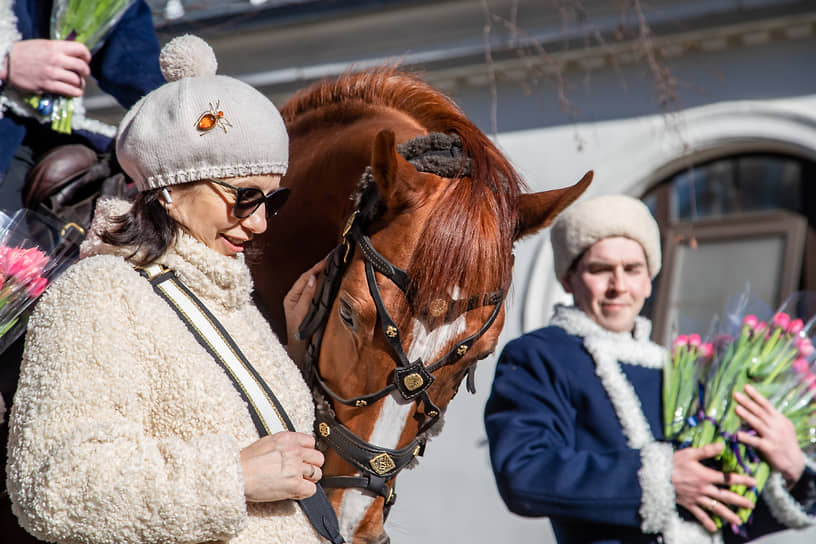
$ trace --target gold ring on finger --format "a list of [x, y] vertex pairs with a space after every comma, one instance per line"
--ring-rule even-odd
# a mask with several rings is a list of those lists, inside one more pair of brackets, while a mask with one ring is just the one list
[[709, 507], [710, 508], [708, 509], [713, 511], [716, 506], [718, 506], [718, 501], [714, 499], [711, 499]]

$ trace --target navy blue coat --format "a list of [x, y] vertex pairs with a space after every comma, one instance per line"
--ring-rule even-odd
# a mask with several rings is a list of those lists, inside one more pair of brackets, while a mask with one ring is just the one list
[[[493, 469], [500, 494], [511, 511], [524, 516], [548, 516], [559, 543], [658, 542], [658, 534], [646, 535], [641, 530], [642, 519], [639, 512], [644, 495], [638, 475], [642, 465], [640, 451], [629, 446], [615, 407], [597, 374], [595, 362], [584, 345], [584, 339], [555, 326], [537, 330], [507, 344], [499, 358], [491, 395], [486, 406], [485, 419]], [[637, 396], [654, 440], [663, 440], [661, 410], [662, 369], [618, 361], [620, 369]], [[749, 529], [750, 536], [788, 528], [777, 523], [760, 501]], [[810, 474], [794, 491], [803, 498], [814, 473]], [[722, 532], [727, 542], [743, 540], [727, 531]]]
[[[128, 10], [118, 24], [109, 34], [101, 48], [94, 53], [90, 67], [93, 75], [101, 89], [113, 96], [123, 107], [128, 108], [144, 95], [165, 82], [158, 64], [159, 46], [153, 24], [150, 8], [144, 0], [137, 0]], [[13, 11], [17, 18], [17, 29], [23, 39], [49, 38], [51, 0], [15, 0], [13, 4]], [[23, 141], [29, 122], [6, 111], [0, 121], [0, 175], [5, 172], [15, 152]], [[110, 138], [100, 138], [97, 134], [77, 134], [99, 149], [110, 143]]]

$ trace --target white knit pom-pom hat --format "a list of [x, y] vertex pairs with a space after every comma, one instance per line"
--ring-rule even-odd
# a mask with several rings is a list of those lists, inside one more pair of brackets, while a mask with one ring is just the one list
[[288, 136], [280, 113], [271, 101], [251, 86], [231, 77], [216, 75], [217, 62], [210, 46], [200, 38], [192, 35], [184, 35], [174, 39], [163, 48], [160, 57], [162, 72], [168, 82], [144, 97], [127, 112], [119, 126], [116, 144], [116, 156], [123, 169], [134, 181], [138, 190], [142, 191], [209, 178], [226, 178], [252, 175], [285, 174], [288, 164]]
[[606, 195], [578, 202], [572, 205], [559, 215], [551, 229], [551, 237], [556, 275], [559, 280], [563, 279], [576, 259], [595, 243], [605, 238], [616, 236], [628, 237], [643, 246], [649, 274], [652, 279], [659, 273], [662, 263], [660, 234], [658, 225], [647, 206], [639, 200], [625, 195]]

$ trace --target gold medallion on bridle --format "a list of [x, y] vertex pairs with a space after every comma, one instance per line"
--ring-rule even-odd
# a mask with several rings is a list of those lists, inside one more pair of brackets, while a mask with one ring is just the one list
[[363, 407], [367, 406], [367, 402], [364, 400], [358, 400], [355, 402], [355, 406], [358, 407]]
[[389, 338], [393, 338], [397, 336], [398, 332], [398, 330], [395, 326], [391, 325], [389, 325], [386, 329], [385, 333]]
[[424, 384], [423, 378], [417, 373], [411, 373], [404, 378], [404, 384], [406, 388], [410, 391], [414, 391], [419, 388]]
[[382, 453], [372, 458], [369, 463], [373, 470], [379, 475], [385, 474], [396, 468], [395, 462], [393, 460], [387, 453]]
[[458, 347], [457, 352], [456, 350], [457, 355], [462, 356], [468, 351], [468, 346], [463, 344]]
[[448, 304], [445, 300], [441, 299], [435, 299], [429, 304], [428, 308], [429, 314], [434, 317], [439, 317], [443, 315], [447, 310]]
[[331, 431], [329, 425], [324, 422], [321, 422], [318, 427], [320, 435], [324, 437], [328, 437], [329, 436]]

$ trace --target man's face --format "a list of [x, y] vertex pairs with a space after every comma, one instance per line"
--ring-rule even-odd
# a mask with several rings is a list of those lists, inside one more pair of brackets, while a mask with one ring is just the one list
[[585, 251], [575, 266], [562, 281], [563, 288], [573, 295], [575, 305], [601, 326], [613, 332], [631, 332], [634, 326], [634, 322], [644, 303], [651, 293], [651, 282], [644, 250], [639, 243], [629, 238], [616, 236], [603, 239], [597, 242]]

